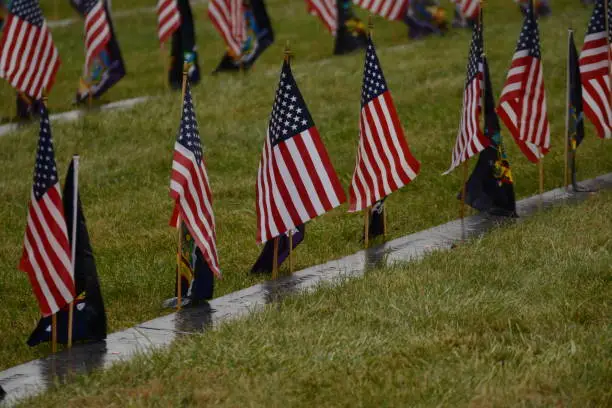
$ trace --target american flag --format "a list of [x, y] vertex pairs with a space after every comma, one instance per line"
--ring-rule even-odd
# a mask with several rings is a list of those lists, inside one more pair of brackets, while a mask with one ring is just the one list
[[548, 120], [539, 42], [539, 37], [537, 21], [534, 15], [533, 2], [530, 3], [513, 59], [502, 93], [497, 110], [498, 114], [527, 158], [532, 162], [536, 162], [548, 152], [550, 147], [550, 133]]
[[201, 143], [189, 84], [187, 84], [184, 100], [180, 128], [175, 144], [170, 185], [170, 195], [175, 201], [174, 211], [169, 224], [176, 228], [180, 227], [179, 219], [186, 225], [194, 240], [212, 271], [220, 277], [220, 270], [217, 256], [215, 223], [212, 206], [212, 197], [202, 152]]
[[56, 73], [60, 65], [60, 58], [40, 9], [36, 0], [13, 0], [10, 4], [0, 44], [0, 77], [6, 78], [13, 87], [35, 99], [40, 98], [43, 90], [49, 91], [54, 83]]
[[489, 139], [484, 136], [480, 124], [480, 119], [482, 107], [482, 102], [483, 88], [482, 84], [483, 76], [483, 54], [482, 27], [480, 23], [474, 25], [468, 60], [467, 75], [464, 91], [462, 111], [460, 126], [452, 156], [452, 161], [451, 166], [445, 174], [447, 174], [462, 163], [466, 161], [486, 148], [489, 143]]
[[337, 0], [306, 0], [308, 9], [311, 13], [319, 17], [331, 34], [335, 35], [337, 28], [338, 11], [337, 8]]
[[[595, 126], [599, 137], [604, 138], [612, 138], [612, 113], [610, 103], [610, 43], [606, 35], [606, 25], [604, 0], [599, 0], [596, 4], [590, 21], [582, 50], [579, 59], [584, 107], [584, 113]], [[612, 20], [612, 4], [608, 8], [608, 21]], [[608, 34], [612, 41], [612, 30], [608, 27]]]
[[288, 62], [284, 62], [282, 69], [280, 80], [269, 122], [256, 182], [257, 242], [262, 243], [287, 232], [301, 224], [338, 206], [346, 200], [343, 190], [310, 114], [294, 79]]
[[103, 0], [84, 0], [85, 20], [85, 36], [86, 62], [85, 66], [89, 67], [92, 61], [108, 43], [111, 37], [111, 31], [106, 12]]
[[208, 9], [208, 14], [213, 24], [224, 40], [230, 52], [235, 56], [240, 56], [242, 45], [246, 38], [246, 23], [244, 15], [244, 8], [241, 0], [211, 0]]
[[354, 0], [355, 4], [369, 11], [374, 14], [377, 14], [389, 20], [402, 20], [406, 14], [409, 3], [409, 0]]
[[180, 27], [181, 21], [181, 17], [176, 0], [158, 0], [157, 6], [158, 28], [158, 36], [160, 44], [165, 43], [174, 32]]
[[369, 37], [365, 62], [361, 101], [360, 126], [360, 138], [356, 164], [350, 188], [350, 212], [359, 211], [371, 206], [379, 200], [412, 181], [420, 171], [420, 164], [411, 154], [390, 93], [372, 42]]
[[71, 252], [59, 181], [56, 166], [50, 125], [47, 111], [42, 107], [39, 139], [34, 172], [33, 185], [27, 218], [27, 224], [24, 239], [24, 246], [19, 268], [27, 273], [40, 308], [42, 315], [46, 317], [55, 313], [73, 300], [75, 293], [74, 279], [71, 273], [72, 269]]
[[480, 10], [480, 0], [451, 0], [458, 5], [462, 16], [472, 20], [476, 20], [479, 14]]

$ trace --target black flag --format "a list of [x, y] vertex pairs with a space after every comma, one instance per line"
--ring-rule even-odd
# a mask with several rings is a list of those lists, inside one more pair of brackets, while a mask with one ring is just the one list
[[351, 0], [336, 0], [337, 14], [337, 30], [335, 38], [334, 55], [346, 54], [358, 49], [363, 49], [367, 47], [367, 34], [363, 22], [357, 17], [353, 11], [353, 5]]
[[[271, 273], [273, 269], [274, 243], [274, 238], [265, 243], [264, 247], [260, 255], [250, 271], [252, 273]], [[279, 235], [277, 266], [279, 266], [289, 257], [289, 238], [288, 234]], [[294, 249], [303, 241], [305, 233], [305, 224], [301, 224], [293, 231], [292, 240], [292, 249]]]
[[183, 66], [185, 62], [188, 64], [188, 76], [190, 84], [194, 85], [200, 82], [200, 71], [196, 49], [195, 38], [195, 31], [192, 12], [190, 7], [189, 0], [177, 0], [177, 4], [181, 17], [181, 23], [179, 28], [172, 34], [172, 45], [170, 58], [169, 83], [172, 89], [182, 89], [182, 84]]
[[274, 41], [274, 35], [269, 17], [263, 0], [252, 0], [244, 2], [245, 8], [244, 16], [245, 16], [247, 31], [247, 38], [242, 45], [241, 56], [234, 57], [227, 52], [223, 56], [219, 64], [213, 73], [217, 73], [227, 71], [238, 71], [242, 69], [247, 70], [252, 66], [259, 57]]
[[368, 235], [369, 239], [373, 239], [381, 235], [385, 235], [385, 207], [384, 203], [387, 197], [384, 198], [376, 202], [372, 207], [370, 211], [369, 220]]
[[568, 143], [569, 163], [572, 184], [574, 191], [581, 191], [577, 184], [576, 175], [576, 152], [584, 137], [584, 128], [582, 98], [582, 89], [579, 64], [578, 63], [578, 56], [573, 37], [573, 32], [570, 31], [568, 42], [568, 82], [568, 100], [569, 104], [567, 113], [568, 117], [568, 133], [566, 143]]
[[[74, 301], [73, 341], [96, 341], [105, 339], [107, 331], [106, 316], [96, 269], [95, 261], [81, 204], [80, 197], [77, 196], [76, 260], [75, 271], [75, 284], [77, 296]], [[64, 185], [63, 198], [64, 211], [70, 243], [72, 244], [72, 230], [74, 187], [74, 162], [71, 162]], [[47, 342], [51, 340], [51, 316], [40, 319], [38, 325], [30, 336], [27, 342], [28, 346], [34, 346], [42, 342]], [[67, 344], [68, 318], [68, 306], [57, 313], [57, 327], [58, 343]]]
[[485, 87], [484, 91], [485, 105], [485, 135], [491, 139], [491, 145], [483, 150], [480, 154], [475, 168], [466, 184], [466, 197], [465, 202], [476, 210], [502, 216], [517, 217], [512, 175], [509, 162], [504, 148], [499, 120], [495, 111], [495, 104], [486, 57], [484, 60]]

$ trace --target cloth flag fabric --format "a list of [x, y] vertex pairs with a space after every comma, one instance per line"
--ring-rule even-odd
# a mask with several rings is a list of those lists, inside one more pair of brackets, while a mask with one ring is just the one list
[[534, 14], [532, 1], [530, 2], [509, 72], [501, 95], [497, 112], [500, 118], [504, 123], [527, 158], [536, 164], [550, 149], [550, 132], [547, 112], [545, 91], [539, 41], [539, 33], [537, 20]]
[[350, 0], [339, 0], [336, 2], [337, 10], [337, 27], [335, 34], [334, 55], [341, 55], [349, 53], [359, 49], [363, 49], [367, 47], [367, 35], [364, 23], [354, 14], [353, 5]]
[[156, 9], [158, 21], [158, 36], [160, 44], [164, 44], [180, 26], [181, 22], [181, 17], [176, 0], [158, 0]]
[[227, 71], [234, 72], [243, 69], [249, 69], [259, 57], [274, 41], [274, 36], [270, 20], [263, 0], [251, 0], [249, 4], [245, 4], [243, 8], [244, 12], [244, 18], [246, 22], [246, 36], [241, 45], [241, 50], [239, 54], [235, 54], [229, 50], [225, 53], [216, 69], [213, 73], [217, 73]]
[[111, 37], [111, 32], [103, 0], [83, 0], [79, 3], [85, 15], [85, 43], [86, 57], [85, 66], [88, 67], [91, 63], [94, 57], [100, 53], [105, 47]]
[[[180, 232], [181, 236], [180, 263], [177, 267], [179, 271], [175, 276], [175, 298], [169, 299], [164, 302], [164, 306], [175, 308], [177, 303], [177, 296], [179, 287], [181, 291], [181, 302], [182, 306], [195, 305], [207, 300], [212, 299], [214, 292], [214, 274], [208, 265], [185, 223], [181, 222]], [[176, 282], [180, 274], [180, 286]]]
[[2, 29], [3, 34], [0, 40], [0, 77], [5, 78], [17, 90], [35, 99], [39, 99], [42, 95], [43, 90], [50, 91], [55, 80], [55, 77], [60, 65], [60, 58], [37, 1], [33, 0], [12, 0], [8, 6], [8, 15]]
[[577, 182], [576, 155], [578, 146], [580, 145], [584, 138], [583, 101], [583, 87], [581, 83], [581, 76], [578, 55], [575, 45], [573, 36], [573, 32], [570, 32], [568, 42], [568, 71], [569, 77], [568, 96], [569, 106], [566, 107], [568, 110], [567, 114], [568, 118], [568, 131], [566, 143], [568, 143], [569, 163], [572, 185], [575, 191], [580, 191]]
[[384, 235], [385, 231], [385, 223], [384, 219], [385, 215], [385, 203], [386, 197], [375, 203], [372, 207], [370, 212], [369, 219], [368, 235], [369, 239], [373, 239], [379, 236]]
[[[98, 52], [92, 55], [89, 62], [85, 66], [81, 77], [76, 95], [76, 102], [81, 103], [86, 102], [91, 94], [93, 98], [97, 99], [126, 75], [126, 71], [119, 45], [114, 32], [109, 3], [104, 0], [104, 4], [106, 19], [110, 35], [109, 39], [103, 47], [99, 48]], [[86, 18], [87, 3], [81, 0], [71, 0], [72, 7], [82, 16]]]
[[[261, 273], [270, 273], [273, 271], [274, 257], [274, 240], [268, 240], [265, 244], [257, 260], [251, 269], [250, 273], [254, 274]], [[279, 236], [277, 263], [278, 268], [289, 256], [290, 250], [289, 252], [290, 243], [289, 234], [288, 232]], [[292, 230], [292, 240], [291, 238], [292, 249], [294, 249], [303, 241], [305, 233], [305, 223]]]
[[282, 67], [280, 79], [266, 135], [256, 183], [257, 242], [262, 243], [285, 233], [301, 224], [338, 206], [345, 201], [345, 195], [316, 127], [294, 78], [289, 63], [285, 61]]
[[320, 19], [331, 34], [335, 36], [338, 26], [338, 15], [337, 0], [306, 0], [307, 8], [310, 13], [316, 15]]
[[483, 52], [482, 24], [478, 23], [474, 25], [468, 60], [467, 71], [467, 77], [465, 83], [462, 111], [460, 125], [455, 145], [452, 154], [452, 162], [447, 174], [461, 164], [482, 151], [490, 144], [489, 139], [485, 138], [480, 125], [480, 119], [482, 106]]
[[72, 274], [71, 250], [68, 235], [54, 153], [50, 124], [47, 110], [43, 107], [41, 111], [40, 130], [31, 199], [28, 210], [23, 252], [18, 268], [27, 273], [29, 278], [42, 315], [46, 317], [55, 313], [73, 300], [75, 292], [74, 280]]
[[[582, 86], [582, 94], [584, 102], [584, 112], [587, 118], [595, 125], [599, 138], [612, 138], [612, 111], [610, 103], [610, 59], [612, 31], [610, 27], [606, 27], [605, 8], [604, 0], [597, 0], [594, 10], [590, 20], [579, 61]], [[612, 18], [612, 2], [608, 2], [608, 23]]]
[[[75, 287], [77, 296], [74, 301], [73, 332], [73, 341], [98, 341], [106, 338], [107, 330], [107, 320], [93, 253], [79, 195], [77, 191], [77, 218], [75, 264]], [[63, 206], [70, 244], [73, 244], [72, 227], [73, 223], [75, 186], [74, 181], [74, 162], [71, 162], [64, 184], [63, 197]], [[28, 346], [34, 346], [42, 342], [51, 341], [51, 316], [41, 319], [27, 341]], [[68, 307], [66, 306], [57, 313], [58, 337], [58, 343], [67, 344], [68, 320]]]
[[240, 56], [242, 45], [246, 37], [246, 28], [243, 3], [243, 0], [210, 0], [208, 8], [208, 15], [217, 30], [223, 38], [230, 53], [235, 56]]
[[[504, 147], [499, 120], [495, 110], [495, 101], [486, 58], [483, 58], [484, 71], [485, 125], [484, 134], [489, 140], [488, 146], [479, 155], [477, 163], [466, 184], [466, 196], [465, 203], [479, 211], [501, 216], [517, 217], [513, 178], [508, 158]], [[462, 198], [460, 192], [458, 199]]]
[[450, 0], [458, 6], [458, 9], [462, 17], [469, 19], [474, 21], [478, 19], [478, 16], [480, 12], [480, 0]]
[[389, 20], [402, 20], [406, 14], [409, 3], [409, 0], [354, 0], [355, 4], [365, 9], [374, 14], [379, 15]]
[[170, 196], [176, 201], [170, 225], [179, 229], [179, 219], [184, 222], [210, 268], [219, 277], [220, 271], [217, 254], [215, 222], [212, 207], [212, 195], [203, 158], [200, 138], [189, 83], [187, 85], [183, 105], [181, 122], [174, 150], [170, 188]]
[[361, 100], [360, 125], [360, 137], [356, 163], [350, 188], [350, 212], [360, 211], [371, 206], [377, 201], [412, 181], [420, 171], [420, 164], [413, 156], [410, 151], [379, 61], [372, 41], [369, 37], [365, 61]]
[[172, 35], [172, 43], [169, 68], [169, 83], [172, 89], [178, 90], [182, 88], [182, 82], [184, 63], [188, 63], [188, 78], [191, 85], [199, 83], [201, 78], [196, 47], [195, 30], [193, 16], [189, 0], [177, 0], [177, 3], [181, 17], [181, 22], [180, 26]]

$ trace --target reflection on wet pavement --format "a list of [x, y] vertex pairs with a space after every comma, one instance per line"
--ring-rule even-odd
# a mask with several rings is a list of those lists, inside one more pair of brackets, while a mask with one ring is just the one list
[[[42, 391], [55, 383], [56, 379], [62, 381], [69, 380], [70, 376], [108, 367], [116, 361], [126, 360], [135, 354], [145, 352], [150, 349], [168, 345], [178, 336], [199, 333], [220, 323], [246, 315], [263, 307], [267, 304], [278, 302], [286, 296], [307, 290], [313, 290], [320, 282], [336, 282], [345, 278], [361, 276], [369, 270], [400, 261], [415, 260], [434, 250], [449, 249], [464, 237], [478, 236], [495, 227], [507, 222], [520, 222], [521, 218], [513, 219], [479, 214], [455, 221], [387, 242], [379, 246], [360, 251], [352, 255], [320, 265], [311, 267], [274, 281], [269, 281], [214, 299], [210, 303], [192, 307], [140, 324], [132, 328], [109, 335], [105, 342], [80, 345], [50, 356], [14, 367], [0, 373], [0, 399], [7, 405]], [[522, 218], [538, 211], [540, 206], [546, 207], [569, 201], [582, 201], [593, 193], [587, 192], [567, 192], [562, 189], [556, 189], [539, 196], [531, 197], [517, 202], [517, 211]], [[612, 189], [612, 173], [580, 183], [585, 190]]]

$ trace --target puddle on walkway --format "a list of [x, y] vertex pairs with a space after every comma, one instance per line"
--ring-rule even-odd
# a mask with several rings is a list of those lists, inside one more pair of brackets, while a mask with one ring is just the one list
[[[3, 405], [9, 405], [25, 397], [34, 395], [53, 385], [56, 378], [68, 381], [71, 375], [108, 367], [117, 361], [126, 360], [137, 353], [168, 345], [179, 336], [201, 332], [220, 323], [246, 315], [298, 292], [315, 289], [320, 282], [336, 282], [347, 278], [361, 276], [369, 270], [396, 262], [414, 260], [422, 257], [431, 251], [449, 249], [464, 237], [478, 236], [503, 223], [519, 221], [523, 218], [515, 219], [483, 215], [473, 215], [462, 220], [457, 220], [423, 231], [393, 240], [376, 247], [361, 251], [346, 257], [308, 268], [277, 280], [265, 282], [215, 299], [208, 304], [182, 310], [141, 324], [129, 329], [109, 335], [106, 341], [92, 344], [79, 345], [54, 355], [17, 366], [0, 373], [0, 400], [4, 395]], [[562, 189], [556, 189], [539, 196], [531, 197], [517, 202], [517, 213], [524, 218], [538, 211], [540, 207], [547, 207], [570, 201], [581, 201], [589, 197], [591, 193], [569, 193]], [[612, 173], [600, 177], [580, 183], [587, 190], [612, 189]]]

